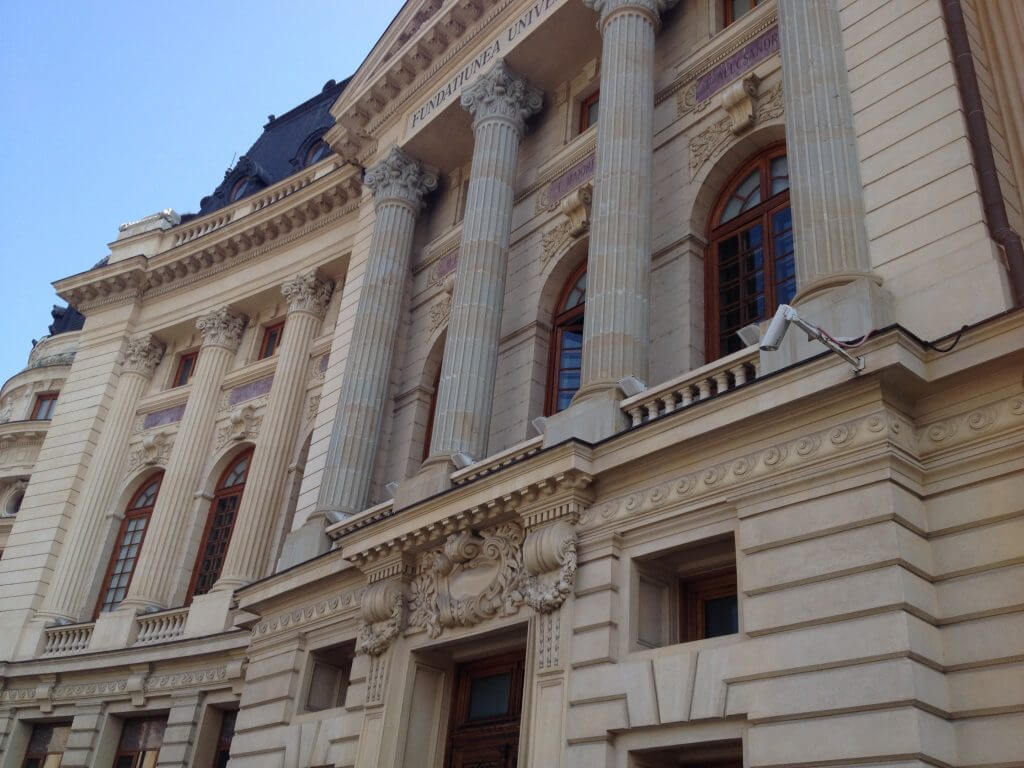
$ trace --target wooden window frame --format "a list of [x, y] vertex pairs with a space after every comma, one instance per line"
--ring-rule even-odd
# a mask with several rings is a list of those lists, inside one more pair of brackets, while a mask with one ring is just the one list
[[595, 124], [600, 118], [600, 111], [597, 118], [593, 123], [588, 123], [589, 110], [592, 105], [599, 102], [600, 90], [595, 90], [594, 92], [581, 100], [578, 113], [578, 133], [582, 133], [586, 131]]
[[587, 261], [585, 260], [575, 268], [562, 287], [557, 301], [551, 327], [551, 337], [549, 345], [548, 370], [544, 411], [545, 416], [554, 415], [557, 404], [562, 341], [562, 331], [565, 326], [585, 317], [586, 298], [580, 303], [568, 310], [561, 310], [570, 293], [587, 270]]
[[[45, 392], [37, 395], [33, 405], [31, 420], [42, 421], [48, 421], [52, 419], [59, 393], [60, 392]], [[42, 417], [38, 415], [40, 410], [45, 404], [47, 415]]]
[[[764, 292], [766, 319], [771, 316], [777, 305], [776, 300], [774, 239], [771, 235], [771, 217], [782, 209], [790, 206], [790, 188], [770, 196], [771, 174], [771, 160], [787, 154], [785, 142], [777, 142], [763, 149], [737, 169], [723, 186], [709, 218], [706, 233], [708, 243], [705, 264], [705, 361], [711, 362], [721, 357], [720, 332], [719, 260], [718, 251], [720, 243], [761, 221], [763, 234]], [[761, 202], [724, 224], [716, 224], [729, 201], [736, 186], [755, 169], [760, 170]]]
[[[722, 0], [723, 14], [723, 28], [727, 27], [743, 16], [733, 18], [732, 13], [732, 4], [731, 0]], [[749, 13], [756, 9], [759, 3], [766, 1], [764, 0], [752, 0], [752, 5]]]
[[[283, 333], [285, 324], [285, 320], [283, 319], [274, 323], [264, 326], [263, 334], [257, 359], [260, 360], [272, 357], [277, 354], [283, 340]], [[268, 347], [271, 339], [271, 334], [277, 331], [277, 336], [273, 348], [268, 351]]]
[[428, 418], [425, 430], [421, 460], [421, 463], [427, 460], [430, 454], [430, 448], [435, 420], [442, 365], [440, 362], [433, 383], [433, 392], [430, 399], [428, 414]]
[[[122, 748], [123, 731], [124, 725], [122, 728], [122, 737], [119, 738], [113, 764], [116, 766], [120, 758], [125, 757], [133, 758], [132, 768], [141, 767], [137, 759], [146, 753], [154, 750], [150, 749], [130, 749]], [[161, 737], [161, 746], [156, 749], [157, 755], [162, 748], [166, 735], [167, 717], [161, 717], [153, 718], [151, 717], [137, 718], [143, 720], [163, 721], [165, 730]], [[125, 726], [127, 725], [127, 721], [125, 721]]]
[[40, 727], [67, 727], [70, 732], [71, 721], [62, 721], [50, 723], [31, 723], [32, 728], [29, 735], [28, 745], [25, 753], [21, 761], [18, 765], [27, 767], [29, 760], [40, 760], [39, 764], [40, 768], [45, 768], [46, 764], [46, 759], [51, 756], [62, 756], [67, 750], [65, 741], [64, 748], [59, 751], [35, 752], [30, 751], [35, 728]]
[[[215, 492], [211, 501], [193, 568], [185, 602], [186, 607], [192, 603], [200, 574], [200, 569], [209, 540], [217, 510], [217, 506], [220, 499], [237, 494], [239, 498], [235, 515], [228, 532], [228, 540], [229, 546], [238, 517], [237, 513], [241, 506], [245, 487], [252, 464], [253, 448], [249, 448], [234, 456], [222, 472], [218, 480]], [[245, 476], [242, 482], [228, 487], [222, 486], [231, 472], [244, 457], [249, 458], [249, 463], [245, 470]], [[219, 579], [223, 564], [222, 560], [216, 578]]]
[[680, 578], [679, 587], [679, 642], [707, 639], [704, 608], [707, 601], [724, 597], [736, 596], [738, 600], [737, 575], [735, 566], [724, 568]]
[[[147, 518], [147, 524], [138, 545], [140, 556], [149, 527], [149, 523], [158, 497], [165, 472], [161, 471], [147, 477], [140, 485], [129, 501], [117, 532], [110, 558], [102, 581], [93, 614], [94, 622], [102, 612], [105, 596], [116, 565], [119, 559], [118, 552], [130, 521], [143, 517]], [[151, 506], [135, 509], [134, 505], [147, 490], [155, 479], [157, 487]], [[138, 560], [136, 555], [125, 589], [129, 589]]]
[[[177, 388], [183, 386], [187, 386], [191, 381], [195, 373], [198, 362], [199, 350], [195, 349], [181, 352], [178, 356], [174, 375], [171, 384], [171, 388]], [[188, 360], [192, 361], [191, 367], [188, 371], [187, 377], [184, 381], [180, 381], [185, 365]]]
[[[522, 735], [522, 723], [525, 673], [525, 652], [522, 649], [459, 664], [454, 669], [451, 704], [446, 740], [445, 766], [451, 766], [457, 741], [464, 739], [499, 737], [505, 732], [512, 731], [514, 722], [517, 741]], [[469, 712], [471, 686], [474, 679], [500, 674], [506, 671], [510, 673], [509, 710], [507, 715], [470, 721]]]
[[[214, 759], [212, 765], [216, 768], [220, 765], [223, 757], [223, 763], [226, 764], [229, 758], [230, 748], [237, 725], [237, 709], [229, 709], [227, 710], [221, 710], [221, 723], [218, 729], [218, 736], [214, 751]], [[225, 737], [225, 723], [231, 718], [231, 726], [230, 733]]]

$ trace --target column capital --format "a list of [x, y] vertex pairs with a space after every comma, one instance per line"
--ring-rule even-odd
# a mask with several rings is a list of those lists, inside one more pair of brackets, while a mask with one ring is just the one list
[[363, 180], [378, 201], [392, 200], [408, 204], [418, 211], [423, 205], [423, 198], [437, 187], [438, 175], [436, 170], [423, 165], [396, 146], [392, 146], [378, 162], [366, 169]]
[[242, 315], [237, 315], [229, 311], [226, 306], [212, 311], [197, 320], [196, 326], [203, 336], [202, 346], [220, 346], [232, 351], [237, 350], [246, 322], [246, 317]]
[[123, 371], [137, 374], [145, 378], [149, 378], [162, 358], [165, 348], [164, 344], [155, 339], [152, 335], [147, 333], [130, 339], [126, 345], [123, 356], [122, 367]]
[[315, 270], [308, 273], [297, 275], [284, 282], [281, 286], [281, 291], [288, 304], [288, 313], [299, 312], [306, 312], [322, 317], [325, 312], [333, 290], [333, 281], [322, 279]]
[[508, 69], [503, 58], [499, 58], [491, 69], [463, 92], [460, 101], [462, 106], [473, 115], [474, 130], [481, 122], [490, 118], [502, 118], [513, 122], [520, 134], [524, 131], [526, 119], [540, 110], [543, 104], [543, 92], [530, 86], [525, 77]]
[[602, 32], [607, 22], [614, 16], [622, 12], [632, 12], [647, 16], [657, 28], [660, 23], [660, 15], [674, 6], [679, 0], [583, 0], [584, 4], [599, 14], [599, 21], [598, 25]]

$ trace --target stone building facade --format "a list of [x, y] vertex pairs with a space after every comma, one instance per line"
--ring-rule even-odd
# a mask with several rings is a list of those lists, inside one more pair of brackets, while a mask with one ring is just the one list
[[[264, 134], [192, 216], [165, 211], [122, 226], [104, 263], [54, 284], [85, 325], [44, 339], [0, 395], [0, 766], [360, 767], [1024, 766], [1024, 257], [1020, 236], [1024, 206], [1024, 10], [1012, 0], [409, 0], [353, 76], [267, 124]], [[781, 303], [824, 331], [843, 357], [792, 325], [779, 344], [761, 336]]]

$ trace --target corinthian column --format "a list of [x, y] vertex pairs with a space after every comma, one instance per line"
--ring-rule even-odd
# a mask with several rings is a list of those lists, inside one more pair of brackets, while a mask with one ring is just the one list
[[231, 590], [266, 575], [275, 528], [274, 521], [280, 510], [289, 461], [300, 424], [308, 367], [309, 345], [321, 323], [333, 286], [312, 272], [286, 281], [280, 288], [289, 306], [278, 359], [247, 482], [222, 571], [212, 591]]
[[237, 350], [246, 319], [221, 308], [201, 317], [196, 324], [203, 338], [189, 397], [174, 442], [167, 468], [128, 592], [121, 608], [127, 610], [161, 609], [170, 607], [183, 574], [188, 574], [195, 559], [196, 552], [186, 551], [196, 493], [200, 490], [203, 470], [208, 458], [223, 377]]
[[600, 88], [601, 112], [598, 121], [589, 249], [581, 385], [576, 401], [598, 394], [617, 397], [617, 382], [630, 374], [646, 379], [648, 364], [649, 328], [649, 290], [652, 234], [652, 181], [655, 36], [661, 12], [674, 4], [675, 0], [583, 0], [600, 14], [598, 26], [603, 38]]
[[363, 182], [374, 194], [376, 216], [339, 396], [339, 401], [330, 440], [313, 524], [320, 525], [329, 513], [349, 515], [364, 509], [367, 503], [383, 412], [385, 406], [416, 218], [426, 194], [436, 188], [438, 175], [394, 146], [383, 159], [366, 171]]
[[785, 123], [797, 282], [801, 297], [808, 295], [820, 288], [849, 282], [871, 271], [853, 117], [838, 7], [833, 0], [779, 0], [778, 10], [785, 107]]
[[39, 614], [51, 619], [74, 622], [89, 619], [96, 596], [98, 581], [102, 578], [112, 536], [110, 513], [124, 511], [113, 509], [119, 481], [124, 470], [128, 442], [135, 414], [136, 405], [164, 352], [164, 346], [150, 335], [146, 334], [129, 340], [124, 351], [117, 388], [94, 451], [80, 496], [80, 503], [72, 519], [62, 554], [57, 563], [53, 579]]
[[454, 291], [447, 332], [433, 429], [430, 464], [447, 463], [451, 455], [461, 451], [479, 459], [486, 455], [496, 371], [519, 144], [525, 129], [525, 120], [542, 108], [542, 92], [529, 86], [524, 77], [508, 70], [500, 58], [491, 70], [463, 92], [461, 103], [473, 116], [474, 147]]

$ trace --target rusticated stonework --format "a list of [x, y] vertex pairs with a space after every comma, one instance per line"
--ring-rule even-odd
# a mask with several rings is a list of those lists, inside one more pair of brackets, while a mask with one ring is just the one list
[[438, 177], [436, 170], [424, 166], [397, 147], [392, 147], [384, 157], [366, 170], [363, 181], [378, 201], [391, 200], [407, 203], [418, 210], [423, 206], [423, 198], [437, 187]]

